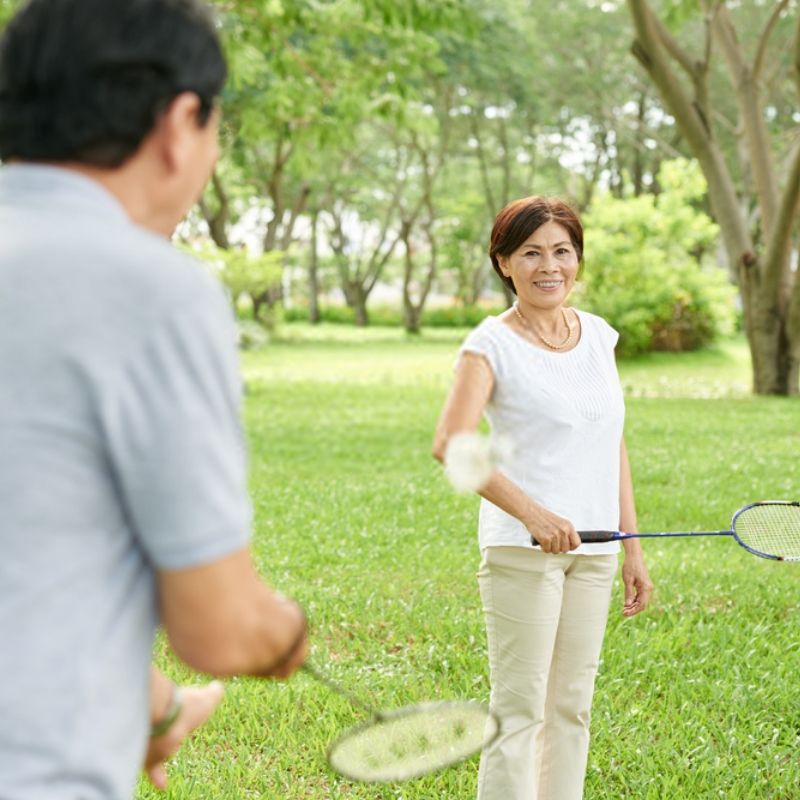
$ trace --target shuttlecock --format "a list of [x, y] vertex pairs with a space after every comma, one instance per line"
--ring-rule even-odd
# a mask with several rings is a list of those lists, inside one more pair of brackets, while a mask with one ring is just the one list
[[445, 475], [455, 490], [461, 492], [479, 491], [485, 487], [494, 471], [500, 463], [509, 459], [511, 455], [511, 444], [502, 437], [491, 438], [475, 432], [460, 432], [449, 438], [444, 457]]

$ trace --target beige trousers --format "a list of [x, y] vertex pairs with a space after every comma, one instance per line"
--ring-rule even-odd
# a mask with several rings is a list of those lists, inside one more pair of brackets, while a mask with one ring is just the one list
[[491, 547], [484, 549], [478, 576], [486, 623], [490, 667], [491, 707], [501, 723], [501, 734], [481, 755], [478, 789], [478, 800], [581, 800], [588, 753], [590, 709], [617, 562], [617, 555], [549, 555], [533, 549], [513, 547]]

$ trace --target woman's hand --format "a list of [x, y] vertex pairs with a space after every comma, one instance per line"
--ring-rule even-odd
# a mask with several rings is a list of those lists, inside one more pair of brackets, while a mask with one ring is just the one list
[[526, 526], [532, 537], [540, 546], [543, 552], [552, 553], [565, 553], [580, 546], [581, 540], [574, 526], [570, 521], [539, 506], [533, 511], [531, 515], [525, 522]]
[[647, 607], [654, 588], [645, 564], [641, 548], [637, 548], [630, 551], [626, 549], [622, 570], [622, 576], [624, 587], [624, 604], [622, 612], [623, 616], [630, 617], [639, 613]]

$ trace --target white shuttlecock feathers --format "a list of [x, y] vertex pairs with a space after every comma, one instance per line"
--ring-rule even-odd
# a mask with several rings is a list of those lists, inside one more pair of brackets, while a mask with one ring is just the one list
[[455, 490], [461, 492], [481, 491], [488, 482], [494, 470], [512, 456], [510, 443], [501, 437], [491, 438], [475, 432], [460, 432], [449, 438], [444, 457], [445, 475]]

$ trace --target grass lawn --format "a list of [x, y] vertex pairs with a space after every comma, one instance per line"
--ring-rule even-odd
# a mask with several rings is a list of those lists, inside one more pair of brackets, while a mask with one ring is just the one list
[[[428, 332], [410, 341], [395, 330], [321, 329], [291, 326], [282, 340], [242, 358], [247, 385], [246, 424], [251, 448], [255, 554], [264, 577], [305, 605], [311, 624], [314, 660], [346, 687], [378, 706], [392, 707], [428, 699], [488, 696], [485, 642], [477, 589], [476, 498], [453, 494], [429, 453], [432, 431], [448, 386], [454, 355], [463, 332]], [[800, 797], [800, 687], [800, 565], [774, 563], [748, 555], [730, 539], [647, 541], [644, 546], [657, 591], [652, 609], [638, 618], [622, 619], [620, 586], [616, 589], [594, 704], [586, 800], [695, 800], [787, 800]], [[800, 497], [800, 399], [750, 398], [747, 350], [738, 340], [710, 352], [678, 356], [654, 355], [620, 365], [628, 400], [627, 432], [642, 530], [714, 530], [727, 527], [734, 510], [754, 499]], [[337, 777], [324, 764], [325, 745], [361, 716], [339, 698], [301, 673], [287, 683], [232, 679], [222, 709], [172, 763], [170, 798], [301, 800], [344, 798], [423, 800], [473, 798], [478, 760], [401, 785], [358, 785]], [[177, 680], [195, 679], [163, 651], [159, 663]], [[142, 785], [139, 798], [162, 796]]]

